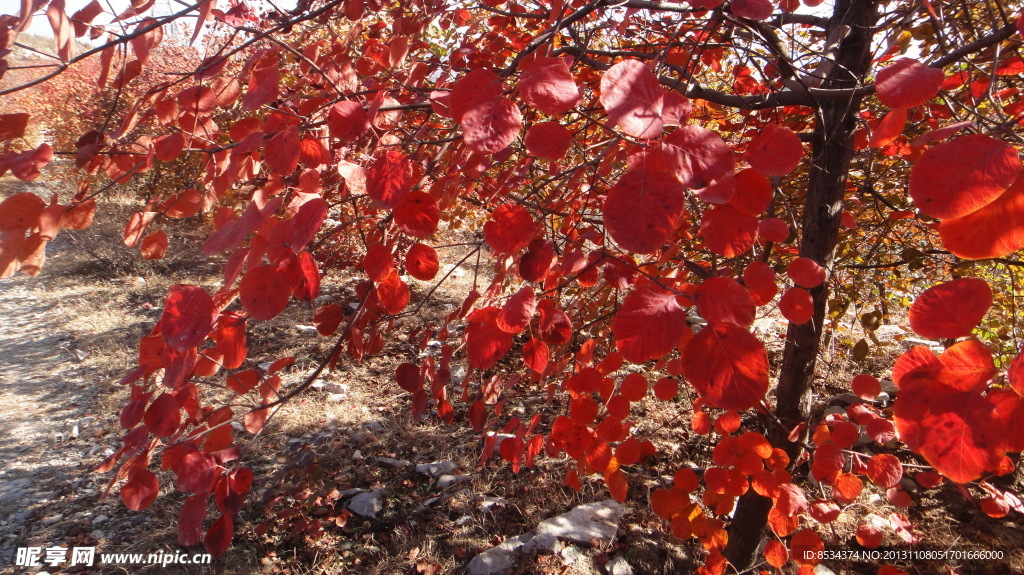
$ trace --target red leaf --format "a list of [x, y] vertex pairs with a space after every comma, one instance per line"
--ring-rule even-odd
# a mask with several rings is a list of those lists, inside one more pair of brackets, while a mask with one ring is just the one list
[[866, 475], [872, 482], [884, 488], [896, 487], [903, 475], [903, 469], [902, 464], [898, 458], [890, 454], [878, 454], [873, 456], [868, 460]]
[[491, 70], [478, 69], [471, 72], [462, 77], [453, 85], [450, 97], [450, 101], [452, 118], [457, 122], [461, 123], [463, 116], [467, 110], [482, 102], [499, 100], [502, 96], [503, 89], [500, 77]]
[[520, 333], [528, 327], [536, 309], [536, 301], [533, 290], [528, 287], [523, 287], [506, 302], [496, 319], [496, 324], [499, 329], [513, 334]]
[[429, 281], [435, 277], [439, 269], [439, 262], [437, 252], [431, 247], [421, 243], [417, 243], [410, 247], [406, 255], [405, 262], [406, 271], [413, 277], [422, 281]]
[[204, 544], [207, 551], [214, 557], [220, 557], [227, 551], [230, 546], [234, 531], [232, 519], [230, 514], [224, 513], [217, 519], [207, 532], [204, 538]]
[[683, 372], [686, 378], [697, 390], [709, 405], [725, 409], [744, 410], [757, 405], [763, 398], [768, 388], [768, 362], [767, 353], [762, 343], [747, 331], [732, 324], [720, 324], [706, 327], [687, 344], [683, 354]]
[[394, 208], [409, 193], [412, 183], [412, 164], [404, 154], [397, 150], [392, 149], [379, 156], [366, 171], [366, 187], [367, 193], [379, 206], [389, 209]]
[[164, 340], [173, 348], [180, 350], [199, 347], [213, 328], [214, 323], [215, 307], [213, 300], [206, 291], [198, 286], [178, 284], [171, 287], [159, 323]]
[[52, 149], [49, 144], [44, 143], [34, 150], [28, 150], [15, 155], [10, 161], [10, 168], [13, 175], [19, 179], [25, 181], [33, 181], [41, 175], [40, 169], [51, 161], [53, 157]]
[[774, 242], [778, 243], [785, 242], [788, 238], [790, 234], [790, 230], [785, 221], [780, 218], [769, 218], [758, 222], [757, 234], [762, 242]]
[[[20, 138], [24, 136], [30, 116], [28, 113], [13, 113], [11, 114], [0, 114], [0, 141]], [[93, 4], [96, 4], [96, 0], [93, 0]]]
[[[913, 166], [909, 181], [909, 192], [922, 213], [938, 219], [962, 218], [994, 202], [1013, 184], [1021, 168], [1018, 152], [1013, 146], [986, 135], [976, 134], [965, 136], [934, 146], [923, 153]], [[1008, 227], [1005, 223], [997, 229]]]
[[789, 555], [788, 551], [783, 543], [775, 539], [771, 539], [765, 544], [763, 553], [767, 562], [778, 570], [789, 561]]
[[620, 502], [625, 501], [628, 493], [628, 479], [625, 473], [621, 469], [617, 469], [604, 477], [612, 498]]
[[799, 257], [789, 264], [786, 272], [796, 285], [808, 289], [817, 287], [825, 281], [826, 277], [826, 271], [822, 265], [812, 259], [804, 257]]
[[550, 345], [560, 345], [568, 342], [571, 338], [573, 333], [571, 321], [564, 311], [556, 308], [555, 300], [545, 299], [539, 302], [537, 309], [539, 317], [538, 325], [539, 329], [538, 334], [541, 340]]
[[698, 286], [695, 295], [698, 314], [712, 324], [731, 324], [744, 328], [748, 328], [753, 324], [755, 315], [755, 305], [747, 291], [737, 282], [731, 278], [721, 277], [713, 277], [705, 280]]
[[539, 282], [543, 280], [554, 259], [554, 250], [551, 242], [542, 238], [535, 238], [530, 242], [527, 250], [523, 255], [520, 261], [519, 267], [519, 271], [522, 278], [528, 281], [535, 282]]
[[752, 248], [756, 239], [759, 225], [756, 217], [728, 205], [714, 207], [704, 212], [701, 222], [700, 233], [704, 238], [708, 248], [715, 253], [724, 257], [735, 257], [745, 253]]
[[406, 283], [396, 274], [391, 276], [384, 281], [376, 284], [375, 289], [379, 300], [389, 314], [396, 314], [401, 312], [408, 304], [410, 297], [410, 292]]
[[762, 306], [767, 304], [774, 298], [777, 293], [778, 289], [775, 279], [775, 273], [773, 269], [765, 263], [758, 261], [753, 261], [745, 269], [743, 275], [744, 283], [752, 300], [756, 306]]
[[879, 100], [887, 106], [894, 108], [909, 108], [922, 105], [934, 97], [938, 92], [944, 80], [944, 75], [941, 69], [929, 67], [912, 58], [901, 58], [878, 72], [876, 76], [876, 89]]
[[819, 559], [820, 553], [824, 552], [825, 546], [819, 535], [812, 529], [803, 529], [792, 536], [790, 543], [790, 554], [795, 563], [802, 565], [815, 565], [819, 563]]
[[556, 57], [540, 57], [522, 74], [518, 88], [523, 98], [524, 102], [546, 114], [553, 115], [561, 114], [573, 108], [582, 99], [565, 59]]
[[977, 479], [998, 466], [1004, 455], [1004, 430], [995, 413], [993, 403], [978, 391], [959, 391], [932, 379], [904, 377], [900, 384], [900, 392], [894, 406], [895, 423], [901, 439], [911, 449], [923, 456], [936, 470], [957, 483], [965, 483]]
[[416, 237], [425, 237], [434, 233], [437, 229], [440, 217], [440, 209], [435, 199], [428, 193], [421, 191], [412, 191], [403, 198], [394, 209], [394, 219], [404, 234]]
[[486, 307], [473, 311], [469, 316], [466, 330], [467, 350], [468, 359], [471, 366], [483, 370], [490, 369], [511, 349], [513, 341], [513, 335], [498, 328], [496, 321], [500, 311], [494, 307]]
[[525, 135], [524, 143], [529, 153], [542, 159], [553, 161], [559, 160], [570, 148], [572, 141], [572, 134], [562, 125], [554, 121], [535, 123]]
[[375, 282], [382, 282], [395, 275], [397, 271], [393, 257], [390, 248], [380, 244], [376, 244], [368, 249], [363, 259], [363, 268], [369, 279]]
[[853, 378], [851, 388], [854, 394], [863, 399], [871, 401], [878, 397], [881, 390], [881, 384], [878, 379], [871, 375], [867, 374], [860, 374]]
[[292, 291], [289, 275], [285, 267], [270, 265], [263, 265], [250, 269], [243, 277], [239, 284], [239, 297], [243, 307], [253, 318], [262, 321], [270, 320], [282, 312], [286, 307]]
[[[687, 188], [698, 190], [706, 187], [714, 181], [733, 177], [735, 169], [735, 158], [732, 149], [717, 133], [693, 124], [687, 124], [676, 129], [662, 142], [662, 156], [676, 177]], [[716, 203], [723, 203], [732, 198], [730, 193], [727, 197], [720, 197]]]
[[798, 287], [793, 287], [786, 290], [780, 299], [779, 304], [779, 309], [783, 316], [793, 324], [800, 325], [809, 322], [814, 316], [813, 299], [810, 293], [803, 289]]
[[187, 218], [199, 212], [203, 204], [203, 197], [196, 189], [189, 189], [168, 200], [164, 205], [165, 215], [172, 218]]
[[859, 526], [856, 532], [856, 541], [862, 546], [869, 549], [875, 549], [882, 545], [883, 539], [883, 534], [881, 530], [870, 524], [864, 524]]
[[[243, 110], [251, 111], [271, 102], [277, 97], [278, 87], [280, 80], [280, 73], [279, 66], [275, 63], [261, 68], [254, 68], [250, 73], [248, 89], [242, 103]], [[214, 1], [208, 0], [208, 3]]]
[[675, 231], [684, 205], [683, 190], [679, 183], [664, 173], [640, 169], [626, 173], [608, 192], [603, 210], [605, 227], [613, 239], [625, 250], [638, 253], [652, 253], [662, 247]]
[[816, 500], [809, 505], [809, 515], [816, 521], [820, 523], [829, 523], [838, 518], [842, 511], [840, 507], [832, 500]]
[[647, 65], [637, 60], [624, 60], [605, 71], [600, 83], [600, 102], [607, 112], [611, 122], [619, 127], [627, 134], [636, 138], [649, 139], [658, 137], [664, 131], [662, 118], [664, 93], [657, 78]]
[[206, 517], [209, 494], [205, 493], [199, 493], [189, 497], [183, 505], [178, 518], [178, 545], [189, 546], [198, 544], [202, 537], [202, 526]]
[[752, 169], [745, 169], [735, 175], [735, 196], [727, 203], [732, 207], [755, 216], [759, 215], [769, 208], [773, 195], [773, 189], [770, 180], [764, 175]]
[[730, 11], [737, 16], [748, 19], [761, 21], [770, 18], [774, 10], [774, 6], [770, 0], [732, 0], [729, 6]]
[[166, 234], [163, 230], [157, 230], [143, 239], [141, 246], [141, 254], [144, 260], [157, 260], [163, 258], [168, 248], [168, 238]]
[[795, 170], [799, 165], [803, 157], [804, 151], [799, 137], [788, 128], [774, 124], [767, 124], [754, 139], [749, 142], [745, 158], [751, 167], [764, 175], [773, 176], [783, 176]]
[[522, 116], [518, 107], [509, 98], [502, 97], [495, 99], [482, 101], [470, 107], [462, 114], [460, 124], [462, 128], [464, 142], [473, 150], [482, 154], [493, 154], [503, 150], [516, 139], [522, 127]]
[[984, 391], [987, 387], [989, 382], [997, 373], [991, 353], [986, 346], [976, 339], [969, 339], [955, 344], [942, 353], [938, 358], [942, 368], [938, 375], [938, 380], [954, 389], [962, 391]]
[[293, 125], [287, 127], [270, 138], [267, 142], [263, 152], [264, 158], [268, 166], [272, 171], [281, 176], [288, 176], [297, 169], [300, 152], [300, 141], [298, 127]]
[[337, 330], [345, 316], [342, 308], [335, 304], [327, 304], [318, 309], [313, 318], [313, 323], [319, 333], [324, 336], [330, 336]]
[[414, 393], [423, 389], [423, 380], [419, 368], [415, 364], [407, 363], [402, 363], [396, 369], [395, 375], [396, 381], [402, 389], [410, 393]]
[[883, 117], [872, 129], [868, 145], [872, 148], [878, 148], [889, 144], [901, 135], [906, 125], [908, 114], [908, 108], [894, 108]]
[[292, 295], [297, 299], [304, 301], [311, 302], [319, 295], [321, 275], [316, 262], [310, 252], [302, 251], [290, 263], [290, 279], [292, 287]]
[[490, 218], [484, 225], [484, 239], [496, 252], [513, 254], [527, 246], [535, 230], [536, 224], [526, 209], [516, 204], [502, 204], [493, 211]]
[[185, 493], [205, 493], [212, 490], [216, 477], [215, 473], [216, 467], [212, 457], [199, 451], [194, 451], [185, 455], [174, 469], [177, 479], [176, 484], [179, 490]]
[[523, 354], [524, 362], [529, 368], [538, 373], [543, 373], [547, 367], [549, 355], [548, 346], [542, 341], [532, 337], [523, 347]]
[[621, 308], [616, 312], [612, 325], [612, 333], [616, 340], [616, 347], [626, 360], [635, 363], [642, 363], [652, 359], [659, 359], [674, 349], [688, 328], [686, 321], [686, 313], [676, 300], [675, 295], [653, 283], [645, 282], [639, 286], [626, 297]]
[[45, 201], [33, 193], [27, 192], [20, 192], [9, 197], [0, 204], [0, 231], [24, 231], [39, 225], [41, 215], [46, 206]]
[[366, 111], [361, 104], [352, 100], [344, 100], [333, 105], [328, 115], [327, 123], [331, 136], [339, 139], [344, 143], [351, 142], [367, 131], [370, 125]]
[[647, 396], [649, 385], [647, 380], [642, 373], [633, 373], [626, 376], [621, 383], [619, 392], [621, 396], [630, 402], [636, 402], [641, 400]]
[[161, 393], [150, 405], [146, 410], [143, 420], [146, 427], [152, 434], [161, 437], [167, 437], [173, 434], [178, 430], [180, 423], [180, 412], [178, 404], [173, 395], [166, 393]]
[[992, 203], [967, 216], [944, 220], [939, 223], [938, 230], [944, 246], [956, 256], [966, 259], [982, 259], [1004, 257], [1024, 247], [1024, 228], [1016, 223], [1024, 220], [1024, 178], [1018, 178], [1017, 182]]
[[134, 511], [140, 511], [147, 508], [156, 498], [159, 492], [159, 481], [155, 474], [146, 469], [134, 470], [129, 476], [128, 481], [121, 487], [120, 496], [126, 507]]
[[912, 329], [923, 337], [938, 339], [966, 337], [977, 327], [992, 304], [992, 293], [988, 283], [983, 280], [974, 278], [959, 278], [935, 286], [925, 291], [914, 301], [909, 313], [909, 319]]

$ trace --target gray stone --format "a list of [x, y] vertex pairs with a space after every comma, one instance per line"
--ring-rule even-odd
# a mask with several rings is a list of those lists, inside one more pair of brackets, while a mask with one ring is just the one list
[[376, 459], [377, 463], [383, 466], [389, 467], [402, 468], [412, 465], [411, 462], [406, 460], [387, 457], [377, 457]]
[[92, 522], [94, 524], [99, 524], [110, 519], [105, 515], [101, 514], [93, 519]]
[[435, 461], [435, 462], [424, 464], [418, 464], [414, 467], [416, 472], [425, 474], [436, 477], [446, 474], [454, 470], [457, 466], [454, 462], [446, 461]]
[[294, 328], [297, 332], [303, 335], [316, 335], [319, 333], [315, 326], [299, 325], [295, 325]]
[[556, 537], [550, 534], [544, 533], [536, 535], [520, 548], [521, 552], [529, 554], [550, 554], [557, 553], [560, 547], [560, 543]]
[[541, 522], [536, 530], [537, 534], [550, 534], [559, 538], [582, 544], [590, 544], [595, 540], [602, 542], [607, 542], [613, 539], [618, 528], [618, 524], [624, 514], [624, 507], [613, 499], [581, 505], [564, 514]]
[[507, 505], [507, 501], [503, 498], [499, 497], [487, 496], [482, 495], [475, 498], [478, 510], [487, 511], [493, 508], [499, 508]]
[[91, 532], [90, 535], [94, 538], [98, 540], [102, 539], [105, 537], [105, 533], [103, 531], [96, 529]]
[[488, 550], [477, 555], [470, 561], [466, 568], [467, 575], [504, 575], [510, 571], [514, 565], [511, 551], [503, 549], [499, 546]]
[[334, 393], [327, 396], [327, 401], [333, 403], [342, 402], [348, 398], [348, 394], [344, 393]]
[[455, 485], [471, 480], [471, 475], [455, 475], [445, 474], [438, 477], [437, 488], [443, 490]]
[[349, 388], [346, 384], [330, 382], [325, 384], [324, 390], [330, 393], [347, 394], [349, 390]]
[[347, 507], [354, 513], [363, 517], [371, 518], [375, 518], [379, 512], [383, 509], [383, 500], [380, 491], [372, 491], [374, 492], [360, 493], [353, 497], [348, 503]]
[[608, 575], [633, 575], [634, 573], [632, 568], [623, 556], [616, 556], [608, 562], [605, 566]]
[[380, 433], [385, 429], [382, 423], [376, 420], [371, 420], [363, 423], [363, 428], [368, 431], [375, 433]]

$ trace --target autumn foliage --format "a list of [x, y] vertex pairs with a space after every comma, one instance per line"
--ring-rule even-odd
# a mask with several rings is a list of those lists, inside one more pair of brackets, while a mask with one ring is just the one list
[[[124, 446], [102, 465], [130, 509], [147, 508], [161, 490], [160, 470], [188, 497], [178, 516], [179, 543], [225, 553], [238, 515], [258, 479], [239, 457], [233, 421], [257, 435], [277, 408], [302, 391], [320, 371], [380, 352], [389, 331], [412, 328], [423, 348], [437, 339], [440, 353], [398, 363], [394, 378], [415, 417], [469, 426], [481, 434], [481, 464], [500, 457], [516, 472], [546, 457], [564, 460], [566, 486], [599, 476], [614, 499], [645, 499], [631, 490], [630, 471], [657, 456], [658, 446], [634, 432], [633, 404], [651, 397], [693, 406], [684, 428], [714, 438], [712, 458], [703, 469], [682, 468], [646, 502], [674, 536], [703, 543], [707, 573], [764, 560], [774, 568], [815, 563], [803, 550], [824, 548], [828, 522], [836, 521], [869, 483], [898, 508], [910, 506], [905, 477], [931, 489], [948, 479], [992, 517], [1024, 510], [1019, 498], [997, 482], [1019, 465], [1024, 443], [1024, 371], [1017, 341], [991, 322], [1013, 322], [1014, 253], [1024, 247], [1024, 177], [1020, 177], [1020, 34], [1015, 23], [975, 3], [839, 1], [828, 12], [810, 0], [692, 0], [681, 2], [559, 0], [540, 10], [533, 3], [351, 0], [303, 1], [293, 12], [256, 14], [243, 2], [203, 0], [168, 17], [148, 14], [151, 2], [111, 16], [96, 2], [72, 15], [56, 0], [45, 6], [56, 37], [55, 67], [36, 81], [53, 83], [70, 64], [95, 60], [100, 70], [94, 90], [130, 99], [69, 149], [78, 170], [79, 193], [70, 199], [18, 193], [0, 203], [0, 271], [39, 274], [47, 244], [62, 229], [88, 227], [106, 192], [166, 163], [193, 175], [178, 189], [152, 189], [125, 225], [124, 243], [157, 260], [168, 250], [167, 218], [188, 218], [209, 230], [201, 250], [225, 261], [220, 285], [174, 285], [155, 329], [139, 343], [138, 367], [122, 379], [132, 397], [120, 413]], [[808, 399], [824, 334], [842, 331], [852, 301], [888, 303], [882, 284], [910, 299], [909, 326], [934, 346], [915, 346], [885, 367], [841, 383], [862, 399], [837, 412], [812, 414]], [[335, 345], [316, 373], [298, 387], [282, 388], [281, 375], [293, 358], [265, 358], [268, 368], [253, 368], [247, 340], [252, 323], [272, 320], [295, 301], [317, 302], [309, 321]], [[490, 266], [489, 284], [469, 294], [449, 316], [421, 324], [417, 298], [448, 277], [441, 237], [461, 231]], [[55, 155], [51, 144], [27, 145], [28, 125], [53, 121], [26, 111], [0, 114], [0, 171], [34, 181]], [[186, 15], [198, 16], [195, 52], [177, 56], [185, 68], [144, 79], [171, 43], [160, 30]], [[361, 275], [355, 306], [318, 300], [322, 276], [348, 266]], [[510, 416], [501, 407], [513, 395], [535, 395], [564, 406], [555, 418]], [[34, 11], [29, 2], [21, 14], [0, 17], [0, 49], [11, 49]], [[788, 325], [781, 359], [769, 355], [763, 319]], [[887, 521], [900, 541], [919, 540], [906, 516], [895, 512]], [[211, 382], [229, 389], [250, 407], [220, 405], [209, 391]], [[880, 546], [883, 531], [866, 522], [855, 535], [865, 549]], [[69, 38], [89, 34], [98, 44], [84, 54], [71, 54]], [[858, 319], [871, 338], [884, 317], [865, 312]], [[730, 512], [752, 509], [752, 524], [729, 523]], [[883, 378], [892, 380], [893, 409], [881, 399]], [[127, 34], [94, 22], [103, 15], [127, 27]], [[866, 339], [842, 352], [864, 359]], [[765, 523], [773, 534], [754, 559]], [[453, 381], [454, 366], [469, 365], [466, 379]], [[28, 87], [0, 84], [2, 97]]]

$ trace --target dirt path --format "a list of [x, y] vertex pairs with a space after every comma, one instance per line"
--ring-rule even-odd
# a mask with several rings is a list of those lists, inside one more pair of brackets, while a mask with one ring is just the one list
[[[84, 351], [78, 350], [54, 303], [48, 303], [32, 294], [39, 286], [38, 281], [30, 278], [15, 278], [0, 282], [0, 422], [0, 539], [0, 573], [14, 567], [16, 548], [32, 545], [51, 546], [70, 546], [83, 529], [74, 525], [93, 513], [69, 514], [74, 500], [96, 494], [87, 462], [101, 456], [106, 447], [102, 445], [96, 416], [90, 410], [97, 394], [76, 365]], [[78, 505], [78, 510], [91, 507]]]

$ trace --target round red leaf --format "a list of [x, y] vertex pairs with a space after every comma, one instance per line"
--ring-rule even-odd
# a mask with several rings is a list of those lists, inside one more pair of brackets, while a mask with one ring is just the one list
[[820, 285], [825, 281], [826, 275], [826, 271], [822, 265], [812, 259], [804, 257], [799, 257], [789, 264], [787, 268], [787, 273], [796, 285], [805, 288], [814, 288]]
[[768, 124], [748, 145], [745, 158], [752, 168], [763, 174], [771, 176], [782, 176], [788, 174], [798, 167], [803, 157], [804, 152], [802, 144], [798, 136], [788, 128], [774, 124]]
[[877, 398], [881, 391], [881, 384], [877, 378], [869, 374], [860, 374], [852, 379], [851, 388], [854, 394], [863, 399], [871, 401]]
[[517, 137], [522, 126], [522, 116], [518, 107], [509, 98], [501, 97], [496, 99], [483, 101], [469, 107], [462, 115], [460, 124], [462, 128], [464, 141], [471, 149], [482, 154], [493, 154], [504, 149]]
[[991, 289], [986, 281], [975, 278], [959, 278], [935, 286], [922, 293], [912, 304], [909, 314], [910, 327], [922, 337], [938, 339], [966, 337], [976, 328], [993, 303]]
[[686, 187], [692, 189], [700, 189], [706, 187], [714, 181], [733, 176], [735, 169], [735, 157], [731, 147], [717, 133], [693, 124], [687, 124], [676, 129], [662, 142], [662, 156], [679, 181]]
[[706, 320], [713, 324], [727, 323], [746, 328], [753, 324], [755, 315], [755, 304], [746, 289], [733, 279], [724, 277], [713, 277], [705, 280], [698, 286], [695, 296], [698, 313]]
[[966, 216], [941, 221], [937, 227], [944, 246], [953, 254], [963, 259], [982, 259], [1004, 257], [1024, 247], [1024, 227], [1014, 223], [1024, 221], [1024, 178], [1018, 178], [1015, 184], [990, 204]]
[[394, 209], [394, 219], [402, 231], [408, 235], [416, 237], [425, 237], [434, 233], [437, 229], [440, 217], [440, 209], [435, 199], [428, 193], [421, 191], [412, 191], [405, 195]]
[[790, 232], [788, 225], [780, 218], [769, 218], [760, 221], [758, 224], [757, 233], [762, 242], [772, 242], [779, 243], [784, 242], [789, 238]]
[[147, 508], [156, 498], [159, 492], [159, 482], [155, 474], [146, 469], [139, 469], [130, 475], [127, 482], [121, 488], [120, 493], [122, 500], [128, 508], [134, 511], [140, 511]]
[[159, 323], [164, 340], [169, 346], [182, 351], [200, 346], [213, 328], [215, 317], [215, 305], [211, 296], [204, 290], [198, 286], [178, 284], [171, 287]]
[[604, 223], [609, 234], [625, 250], [637, 253], [652, 253], [663, 246], [675, 230], [684, 205], [683, 189], [678, 182], [665, 173], [641, 170], [626, 173], [608, 192], [604, 206]]
[[394, 208], [410, 190], [412, 182], [412, 165], [408, 158], [398, 150], [392, 149], [376, 158], [366, 172], [366, 190], [368, 195], [378, 203], [381, 207], [389, 209]]
[[753, 169], [745, 169], [736, 174], [735, 179], [736, 194], [727, 204], [747, 213], [757, 216], [767, 210], [773, 197], [773, 190], [770, 180], [764, 175]]
[[529, 324], [536, 310], [536, 300], [533, 290], [528, 287], [523, 287], [507, 301], [498, 315], [496, 321], [498, 328], [509, 333], [521, 333]]
[[764, 263], [759, 261], [755, 261], [748, 265], [743, 274], [744, 283], [751, 298], [756, 306], [762, 306], [767, 304], [774, 298], [777, 293], [778, 289], [776, 282], [774, 269]]
[[432, 247], [421, 243], [417, 243], [410, 247], [406, 255], [405, 262], [406, 271], [413, 277], [419, 280], [428, 281], [435, 277], [439, 269], [439, 261], [437, 253]]
[[278, 266], [268, 265], [262, 265], [251, 269], [244, 275], [239, 285], [239, 297], [244, 308], [254, 319], [262, 321], [270, 320], [282, 312], [287, 305], [292, 289], [288, 272]]
[[542, 159], [553, 161], [559, 160], [570, 148], [572, 141], [572, 134], [562, 125], [554, 121], [536, 123], [527, 132], [524, 139], [524, 143], [529, 153]]
[[612, 333], [616, 339], [616, 347], [626, 360], [636, 363], [641, 363], [662, 357], [668, 353], [677, 345], [687, 329], [685, 310], [679, 305], [674, 294], [652, 283], [646, 283], [639, 286], [627, 296], [621, 308], [616, 312], [612, 325]]
[[903, 467], [901, 462], [896, 456], [889, 454], [878, 454], [873, 456], [868, 460], [866, 475], [872, 482], [884, 488], [888, 488], [895, 487], [901, 479], [903, 474]]
[[663, 127], [662, 115], [664, 93], [657, 78], [647, 65], [637, 60], [624, 60], [605, 71], [600, 83], [600, 101], [607, 112], [610, 120], [630, 136], [646, 139], [656, 138], [662, 133]]
[[513, 254], [528, 245], [535, 229], [535, 222], [526, 209], [516, 204], [502, 204], [495, 209], [490, 218], [484, 225], [484, 238], [495, 252]]
[[756, 406], [763, 398], [768, 388], [769, 365], [766, 351], [762, 343], [746, 330], [731, 324], [721, 324], [707, 327], [695, 336], [686, 347], [683, 354], [683, 372], [687, 381], [693, 385], [710, 406], [726, 409], [743, 410]]
[[28, 192], [20, 192], [9, 197], [0, 204], [0, 231], [21, 230], [21, 231], [39, 226], [40, 217], [46, 205], [45, 201], [35, 194]]
[[542, 57], [536, 59], [533, 63], [522, 75], [518, 88], [525, 102], [529, 105], [546, 114], [555, 115], [563, 113], [573, 108], [581, 99], [579, 90], [564, 59], [556, 57]]
[[497, 308], [490, 306], [473, 311], [469, 316], [466, 330], [467, 350], [467, 356], [471, 366], [483, 370], [491, 369], [511, 348], [513, 341], [513, 335], [500, 329], [497, 325], [496, 321], [500, 312]]
[[798, 325], [806, 323], [813, 318], [813, 299], [809, 292], [799, 287], [793, 287], [786, 290], [780, 299], [779, 304], [779, 308], [784, 317], [792, 323]]
[[916, 60], [909, 58], [901, 58], [878, 72], [876, 76], [876, 89], [879, 100], [884, 104], [893, 108], [908, 108], [922, 105], [934, 97], [938, 92], [944, 80], [944, 75], [941, 69], [929, 67]]
[[[1016, 179], [1021, 167], [1018, 153], [1013, 146], [986, 135], [976, 134], [962, 137], [934, 146], [923, 153], [913, 166], [909, 181], [909, 192], [921, 212], [929, 216], [940, 219], [959, 218], [975, 212], [999, 198]], [[1001, 227], [1010, 227], [1005, 223]]]
[[756, 217], [748, 213], [743, 212], [729, 205], [713, 207], [706, 211], [702, 217], [700, 233], [704, 238], [708, 248], [715, 253], [724, 257], [735, 257], [747, 252], [752, 248], [757, 237], [759, 223]]

